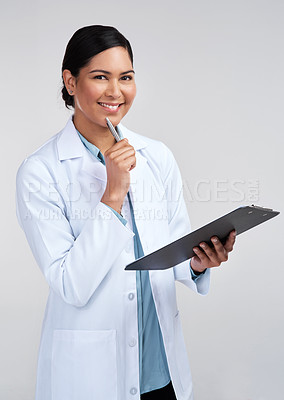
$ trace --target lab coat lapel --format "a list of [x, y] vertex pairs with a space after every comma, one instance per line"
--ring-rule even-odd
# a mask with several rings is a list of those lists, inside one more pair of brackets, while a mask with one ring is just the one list
[[78, 135], [72, 120], [72, 118], [70, 118], [65, 127], [61, 132], [57, 144], [58, 152], [58, 156], [60, 161], [78, 158], [82, 158], [82, 162], [81, 167], [82, 171], [93, 177], [105, 182], [107, 181], [106, 169], [104, 165], [89, 152], [84, 145]]
[[85, 149], [82, 166], [82, 171], [90, 175], [94, 178], [101, 180], [99, 181], [107, 182], [107, 176], [106, 169], [105, 165], [101, 162], [95, 157], [85, 148]]

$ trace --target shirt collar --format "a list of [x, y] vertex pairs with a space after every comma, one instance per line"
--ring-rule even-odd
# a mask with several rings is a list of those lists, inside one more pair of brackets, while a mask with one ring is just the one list
[[[57, 144], [58, 154], [59, 160], [63, 160], [75, 158], [79, 157], [83, 157], [84, 153], [84, 144], [86, 148], [87, 146], [82, 141], [80, 137], [77, 132], [72, 120], [72, 115], [68, 121], [64, 129], [60, 133], [57, 140]], [[141, 136], [133, 132], [125, 127], [120, 123], [116, 128], [121, 138], [126, 137], [128, 138], [129, 142], [134, 148], [136, 151], [146, 147], [147, 143]], [[100, 150], [96, 148], [98, 151]], [[94, 156], [97, 157], [97, 155]]]
[[95, 145], [90, 142], [77, 130], [76, 130], [82, 142], [85, 146], [91, 153], [91, 154], [104, 164], [105, 164], [104, 157], [100, 150]]

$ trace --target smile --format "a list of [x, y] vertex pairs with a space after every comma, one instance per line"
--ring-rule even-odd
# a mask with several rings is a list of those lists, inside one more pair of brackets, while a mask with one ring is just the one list
[[119, 109], [118, 108], [124, 103], [120, 104], [113, 104], [111, 105], [106, 103], [98, 102], [98, 104], [102, 106], [104, 108], [106, 108], [111, 111], [115, 111]]

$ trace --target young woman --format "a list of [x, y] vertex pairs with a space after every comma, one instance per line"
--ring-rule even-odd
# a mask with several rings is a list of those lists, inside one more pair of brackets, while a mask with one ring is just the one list
[[[62, 96], [66, 106], [75, 109], [65, 128], [24, 161], [17, 174], [17, 215], [35, 257], [50, 287], [50, 291], [45, 314], [39, 353], [36, 400], [113, 400], [140, 399], [169, 399], [192, 400], [192, 381], [176, 302], [175, 279], [199, 293], [206, 294], [209, 284], [209, 270], [227, 260], [228, 254], [233, 248], [235, 237], [232, 231], [224, 247], [216, 237], [212, 238], [213, 249], [204, 243], [195, 248], [196, 257], [164, 271], [124, 271], [125, 266], [137, 258], [149, 253], [190, 232], [190, 224], [182, 193], [182, 181], [177, 164], [171, 152], [163, 143], [132, 132], [120, 123], [130, 108], [136, 95], [135, 76], [131, 46], [127, 39], [113, 27], [96, 25], [78, 29], [68, 43], [62, 66], [63, 89]], [[106, 126], [106, 116], [111, 120], [122, 140], [116, 142]]]

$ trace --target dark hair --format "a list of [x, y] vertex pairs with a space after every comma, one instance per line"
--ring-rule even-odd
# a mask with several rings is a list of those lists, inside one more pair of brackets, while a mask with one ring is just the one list
[[[67, 68], [75, 78], [78, 76], [81, 68], [85, 67], [91, 59], [93, 57], [99, 53], [112, 47], [121, 46], [127, 50], [133, 66], [133, 55], [130, 43], [116, 28], [110, 26], [94, 25], [90, 25], [82, 28], [76, 31], [68, 42], [62, 64], [62, 72]], [[67, 108], [70, 106], [74, 107], [74, 100], [73, 96], [70, 96], [66, 88], [62, 77], [63, 84], [62, 91], [62, 97]]]

